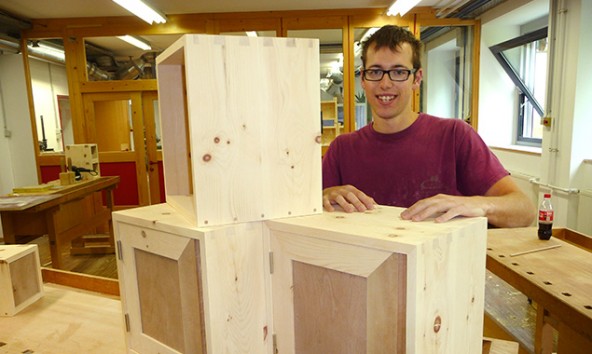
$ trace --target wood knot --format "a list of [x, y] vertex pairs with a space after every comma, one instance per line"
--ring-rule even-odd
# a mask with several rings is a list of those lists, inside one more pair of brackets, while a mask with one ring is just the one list
[[214, 139], [214, 143], [216, 144], [220, 143], [220, 138], [219, 137], [215, 137]]
[[315, 137], [315, 142], [319, 144], [321, 144], [322, 140], [322, 138], [320, 135]]
[[434, 332], [437, 333], [438, 333], [441, 328], [441, 323], [442, 321], [440, 316], [438, 316], [435, 318], [434, 325]]
[[202, 159], [204, 162], [208, 162], [211, 161], [212, 158], [210, 154], [204, 154], [202, 158]]

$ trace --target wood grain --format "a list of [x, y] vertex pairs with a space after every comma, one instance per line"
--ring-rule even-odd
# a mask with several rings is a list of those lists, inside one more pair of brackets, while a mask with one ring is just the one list
[[124, 329], [120, 301], [116, 298], [53, 284], [43, 284], [44, 296], [39, 300], [25, 309], [16, 316], [0, 319], [0, 341], [3, 345], [0, 349], [1, 353], [125, 353]]
[[[320, 213], [322, 209], [321, 199], [320, 101], [318, 93], [318, 40], [283, 38], [256, 38], [233, 36], [187, 35], [158, 57], [159, 92], [163, 98], [160, 107], [163, 124], [163, 144], [167, 198], [177, 208], [194, 208], [187, 213], [196, 226], [206, 226], [265, 220], [282, 217]], [[188, 196], [187, 177], [191, 180], [193, 204], [181, 201], [176, 196]], [[185, 153], [183, 137], [189, 135], [189, 154]], [[185, 171], [187, 164], [182, 158], [191, 155], [191, 171]], [[180, 180], [180, 185], [173, 186], [175, 180]]]

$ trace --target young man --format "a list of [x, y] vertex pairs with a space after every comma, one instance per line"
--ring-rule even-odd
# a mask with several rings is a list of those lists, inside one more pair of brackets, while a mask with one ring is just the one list
[[323, 160], [323, 203], [326, 210], [333, 211], [337, 204], [346, 212], [363, 211], [374, 208], [375, 204], [388, 205], [408, 208], [401, 214], [402, 219], [420, 221], [434, 216], [436, 222], [444, 222], [458, 216], [486, 216], [490, 224], [497, 227], [515, 227], [531, 225], [537, 211], [526, 195], [522, 193], [498, 160], [472, 128], [462, 120], [437, 118], [424, 113], [412, 112], [413, 90], [419, 88], [423, 73], [420, 61], [421, 44], [408, 30], [390, 25], [381, 28], [363, 44], [362, 59], [362, 84], [373, 115], [373, 123], [353, 133], [338, 136], [330, 146]]

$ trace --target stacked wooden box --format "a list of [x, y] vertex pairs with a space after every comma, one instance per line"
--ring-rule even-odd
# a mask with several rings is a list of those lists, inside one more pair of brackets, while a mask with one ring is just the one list
[[36, 301], [43, 296], [43, 290], [39, 254], [37, 245], [0, 245], [0, 316], [12, 316]]
[[130, 352], [147, 353], [473, 353], [481, 351], [485, 265], [486, 220], [482, 218], [460, 219], [444, 224], [401, 221], [399, 208], [381, 207], [371, 213], [322, 213], [319, 98], [318, 89], [318, 44], [317, 40], [190, 35], [177, 42], [157, 59], [167, 203], [114, 213], [121, 289]]

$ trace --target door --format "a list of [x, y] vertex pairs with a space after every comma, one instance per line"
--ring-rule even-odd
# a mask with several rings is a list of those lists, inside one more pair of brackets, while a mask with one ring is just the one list
[[[118, 92], [116, 93], [88, 93], [83, 95], [84, 110], [88, 142], [97, 144], [102, 175], [116, 175], [120, 176], [121, 181], [114, 194], [115, 204], [120, 207], [128, 207], [148, 205], [154, 202], [160, 202], [160, 195], [158, 187], [159, 175], [159, 168], [150, 169], [158, 164], [158, 159], [154, 118], [154, 101], [157, 92]], [[157, 186], [152, 189], [150, 180]]]

